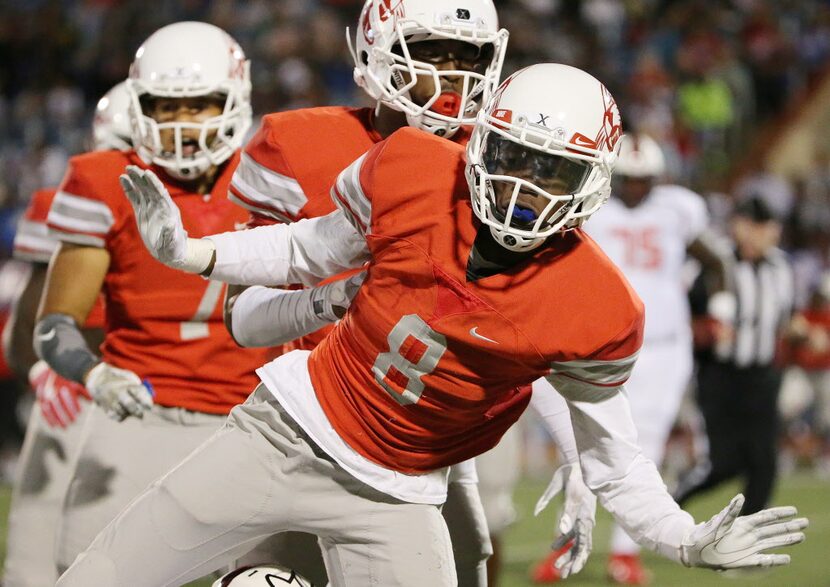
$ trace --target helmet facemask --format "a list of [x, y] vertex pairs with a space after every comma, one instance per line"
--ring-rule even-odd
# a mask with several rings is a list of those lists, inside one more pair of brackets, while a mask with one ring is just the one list
[[[473, 124], [478, 110], [489, 98], [497, 86], [504, 60], [508, 34], [506, 30], [491, 31], [484, 29], [482, 23], [455, 21], [450, 14], [444, 16], [440, 25], [430, 25], [414, 19], [396, 18], [388, 34], [375, 36], [372, 29], [366, 30], [367, 14], [361, 17], [364, 27], [356, 34], [365, 36], [358, 39], [357, 50], [352, 49], [356, 65], [355, 80], [375, 99], [392, 109], [405, 113], [409, 125], [445, 137], [451, 137], [461, 126]], [[442, 41], [456, 41], [467, 46], [462, 55], [454, 55], [454, 62], [477, 62], [479, 68], [443, 70], [436, 67], [437, 63], [448, 61], [446, 54], [434, 53], [434, 59], [422, 50], [426, 45]], [[434, 92], [424, 100], [414, 100], [411, 92], [420, 79], [430, 79]], [[461, 80], [461, 90], [443, 91], [442, 88], [455, 87], [454, 80]]]
[[478, 218], [489, 227], [496, 241], [511, 251], [530, 251], [540, 246], [549, 236], [577, 228], [606, 201], [609, 195], [612, 167], [598, 150], [570, 144], [544, 127], [537, 128], [523, 120], [506, 123], [481, 112], [468, 148], [467, 178], [472, 194], [473, 208]]
[[[162, 168], [172, 177], [186, 181], [193, 180], [203, 175], [210, 167], [220, 165], [232, 156], [241, 145], [244, 137], [251, 124], [251, 108], [243, 87], [236, 83], [220, 84], [216, 87], [200, 89], [186, 89], [149, 87], [143, 81], [130, 79], [127, 83], [131, 96], [131, 109], [135, 147], [140, 156], [147, 162]], [[186, 121], [171, 121], [159, 122], [145, 112], [148, 100], [154, 98], [192, 98], [217, 96], [223, 104], [221, 113], [200, 122]], [[198, 131], [197, 150], [191, 155], [184, 154], [184, 145], [187, 141], [188, 130]], [[174, 145], [173, 151], [165, 150], [161, 133], [166, 130], [173, 131]]]

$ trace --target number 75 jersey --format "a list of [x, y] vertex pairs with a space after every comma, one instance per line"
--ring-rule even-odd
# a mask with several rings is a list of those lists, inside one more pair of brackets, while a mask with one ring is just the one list
[[[223, 284], [171, 269], [156, 261], [147, 251], [138, 232], [133, 211], [119, 184], [119, 177], [130, 164], [147, 168], [133, 152], [103, 151], [73, 157], [48, 214], [47, 221], [51, 232], [63, 242], [106, 249], [110, 256], [110, 264], [103, 284], [106, 306], [105, 340], [101, 348], [103, 361], [133, 371], [153, 385], [156, 403], [201, 412], [223, 414], [245, 399], [258, 382], [254, 370], [267, 360], [264, 351], [259, 349], [239, 349], [227, 332], [222, 321]], [[159, 175], [180, 210], [185, 229], [193, 238], [233, 230], [247, 220], [248, 213], [227, 199], [228, 184], [238, 160], [236, 155], [221, 170], [210, 194], [205, 196], [191, 192]]]
[[633, 290], [592, 240], [579, 230], [556, 237], [552, 245], [504, 272], [469, 282], [466, 277], [467, 261], [479, 227], [470, 205], [464, 173], [464, 147], [417, 130], [404, 128], [376, 146], [341, 174], [332, 193], [338, 206], [366, 239], [371, 256], [366, 279], [346, 316], [309, 357], [309, 373], [318, 400], [333, 428], [352, 448], [370, 460], [402, 473], [423, 473], [465, 460], [493, 447], [525, 407], [528, 397], [520, 388], [545, 375], [568, 397], [590, 398], [614, 392], [627, 378], [642, 340], [643, 307]]

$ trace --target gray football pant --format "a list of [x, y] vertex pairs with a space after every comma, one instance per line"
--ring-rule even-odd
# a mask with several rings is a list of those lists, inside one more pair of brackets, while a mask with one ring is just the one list
[[58, 581], [59, 587], [123, 587], [154, 587], [183, 584], [233, 561], [271, 534], [287, 531], [301, 531], [319, 535], [332, 587], [457, 586], [449, 533], [437, 506], [402, 502], [377, 491], [351, 476], [314, 444], [261, 385], [246, 403], [233, 409], [225, 425], [178, 466], [147, 489], [110, 523]]
[[[459, 587], [487, 587], [486, 561], [493, 552], [484, 511], [476, 483], [449, 483], [447, 501], [441, 511], [450, 533]], [[244, 566], [262, 564], [275, 564], [295, 570], [315, 585], [325, 585], [328, 580], [321, 552], [316, 536], [302, 532], [284, 532], [271, 537], [236, 562], [234, 566]]]
[[8, 522], [7, 548], [3, 580], [6, 587], [52, 587], [59, 576], [55, 562], [54, 549], [56, 533], [64, 498], [71, 478], [73, 455], [79, 446], [83, 423], [90, 411], [90, 405], [85, 402], [78, 420], [65, 429], [53, 429], [42, 419], [39, 407], [34, 404], [26, 429], [26, 434], [18, 463]]
[[119, 423], [110, 418], [97, 406], [90, 405], [74, 461], [71, 479], [66, 495], [58, 528], [55, 556], [59, 571], [65, 570], [107, 524], [151, 483], [171, 469], [216, 432], [226, 420], [226, 416], [195, 412], [173, 407], [155, 406], [140, 419], [131, 417]]

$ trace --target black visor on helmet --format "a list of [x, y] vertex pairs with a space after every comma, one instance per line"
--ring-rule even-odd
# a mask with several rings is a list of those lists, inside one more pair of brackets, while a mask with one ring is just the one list
[[482, 160], [486, 171], [491, 174], [511, 176], [529, 181], [538, 187], [555, 195], [576, 194], [583, 186], [591, 170], [590, 163], [570, 159], [562, 156], [546, 153], [520, 144], [491, 131], [486, 138]]

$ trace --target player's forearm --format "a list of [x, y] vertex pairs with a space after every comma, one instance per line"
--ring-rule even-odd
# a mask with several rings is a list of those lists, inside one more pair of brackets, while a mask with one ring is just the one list
[[209, 275], [211, 279], [243, 285], [287, 285], [299, 283], [307, 285], [313, 285], [325, 278], [362, 265], [368, 258], [369, 254], [365, 239], [358, 234], [338, 212], [324, 217], [302, 221], [289, 225], [275, 225], [211, 236], [206, 238], [215, 248], [215, 261]]
[[530, 402], [530, 406], [539, 415], [566, 463], [575, 463], [578, 459], [578, 453], [567, 402], [553, 387], [546, 379], [540, 379], [533, 383], [533, 391]]
[[37, 308], [45, 280], [47, 264], [43, 263], [33, 263], [29, 277], [25, 287], [13, 305], [9, 319], [3, 331], [3, 346], [7, 362], [19, 380], [24, 384], [28, 384], [28, 372], [38, 359], [33, 348], [33, 333]]
[[231, 315], [232, 334], [237, 343], [245, 347], [267, 347], [281, 345], [316, 331], [333, 322], [337, 317], [321, 315], [315, 307], [315, 296], [317, 292], [313, 289], [292, 290], [273, 289], [254, 285], [238, 295], [234, 303]]
[[597, 496], [600, 502], [636, 542], [675, 561], [680, 561], [680, 548], [682, 539], [695, 525], [693, 518], [679, 507], [669, 494], [654, 464], [643, 456], [637, 444], [637, 434], [631, 416], [627, 398], [621, 388], [606, 399], [598, 402], [568, 400], [585, 483]]

